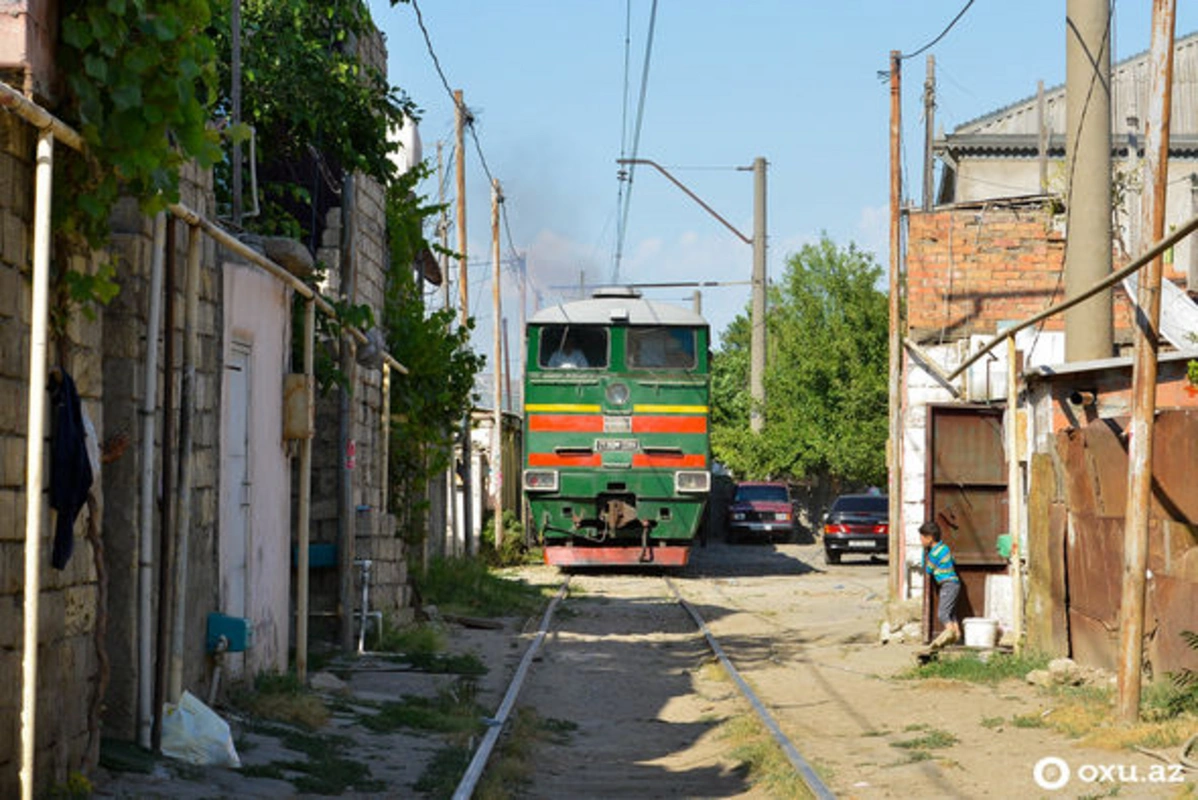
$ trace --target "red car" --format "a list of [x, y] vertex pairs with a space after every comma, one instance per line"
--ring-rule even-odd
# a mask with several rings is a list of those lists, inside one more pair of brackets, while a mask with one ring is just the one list
[[727, 538], [730, 543], [749, 536], [779, 539], [786, 542], [794, 533], [795, 516], [787, 485], [780, 482], [745, 482], [738, 483], [727, 513]]

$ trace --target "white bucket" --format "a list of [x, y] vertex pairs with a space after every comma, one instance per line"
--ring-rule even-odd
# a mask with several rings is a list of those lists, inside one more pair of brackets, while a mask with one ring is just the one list
[[982, 648], [993, 648], [996, 644], [998, 633], [998, 619], [972, 617], [963, 619], [964, 644], [969, 647]]

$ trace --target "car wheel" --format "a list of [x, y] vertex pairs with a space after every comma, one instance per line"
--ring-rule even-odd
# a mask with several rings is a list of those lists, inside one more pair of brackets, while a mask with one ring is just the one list
[[827, 550], [825, 551], [827, 564], [828, 563], [833, 565], [840, 564], [842, 554], [835, 551]]

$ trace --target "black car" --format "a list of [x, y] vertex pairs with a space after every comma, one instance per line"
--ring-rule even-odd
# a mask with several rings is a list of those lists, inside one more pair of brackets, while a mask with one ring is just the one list
[[887, 495], [875, 494], [846, 494], [838, 497], [824, 518], [823, 539], [827, 563], [838, 564], [844, 553], [877, 554], [887, 554], [889, 549], [889, 504]]

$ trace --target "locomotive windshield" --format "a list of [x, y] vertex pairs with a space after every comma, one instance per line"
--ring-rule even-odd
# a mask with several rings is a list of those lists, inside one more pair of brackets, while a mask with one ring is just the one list
[[539, 366], [548, 369], [606, 368], [608, 363], [608, 332], [606, 328], [596, 327], [564, 325], [548, 325], [541, 329], [539, 347]]
[[671, 327], [634, 327], [627, 330], [627, 357], [629, 366], [633, 368], [650, 369], [694, 369], [696, 365], [695, 331], [689, 328]]

